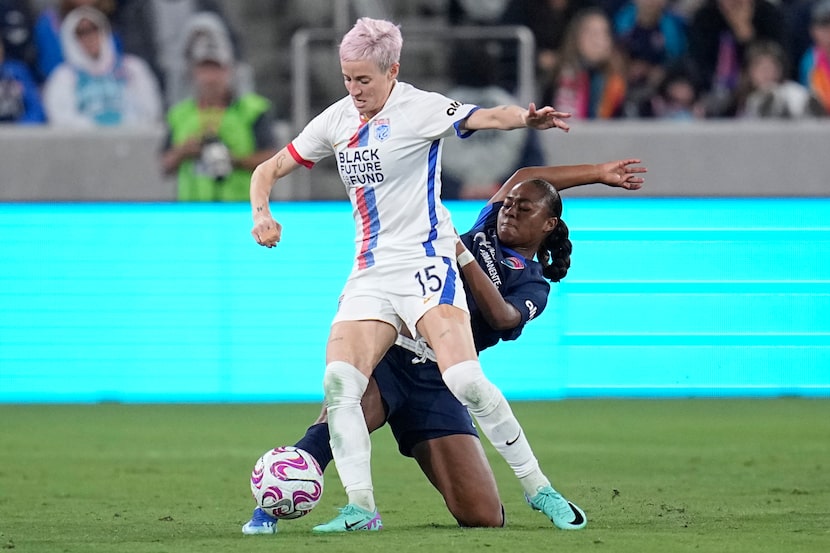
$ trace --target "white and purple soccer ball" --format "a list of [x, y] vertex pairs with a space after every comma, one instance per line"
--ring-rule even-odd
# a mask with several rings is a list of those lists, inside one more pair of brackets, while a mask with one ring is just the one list
[[291, 446], [280, 446], [266, 452], [257, 460], [251, 475], [251, 490], [257, 505], [267, 513], [279, 519], [295, 519], [308, 514], [318, 503], [322, 497], [324, 480], [322, 470], [314, 457], [304, 450]]

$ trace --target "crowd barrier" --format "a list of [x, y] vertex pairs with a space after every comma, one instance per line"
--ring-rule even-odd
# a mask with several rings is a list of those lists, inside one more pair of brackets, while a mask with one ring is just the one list
[[[636, 121], [609, 122], [573, 121], [571, 132], [546, 131], [540, 136], [549, 164], [588, 163], [630, 157], [640, 158], [649, 168], [646, 187], [637, 194], [641, 197], [815, 197], [830, 196], [830, 120], [800, 122], [723, 120], [692, 123]], [[164, 138], [162, 129], [100, 129], [85, 131], [58, 130], [46, 127], [0, 126], [0, 201], [173, 201], [176, 197], [175, 179], [162, 176], [158, 155]], [[345, 195], [335, 172], [324, 165], [310, 172], [302, 171], [275, 187], [273, 198], [280, 200], [343, 199]], [[568, 192], [575, 196], [616, 196], [624, 192], [602, 187], [591, 187]], [[280, 146], [293, 135], [293, 129], [284, 122], [276, 130]]]

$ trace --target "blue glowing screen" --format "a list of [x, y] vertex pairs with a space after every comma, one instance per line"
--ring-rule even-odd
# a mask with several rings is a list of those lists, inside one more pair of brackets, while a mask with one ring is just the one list
[[[250, 209], [242, 204], [0, 204], [0, 402], [79, 402], [312, 401], [321, 400], [325, 342], [341, 287], [351, 267], [354, 248], [350, 206], [344, 202], [323, 203], [274, 203], [272, 209], [284, 228], [282, 243], [275, 249], [261, 248], [250, 238]], [[830, 199], [628, 199], [566, 198], [563, 217], [572, 231], [572, 266], [565, 280], [553, 286], [547, 310], [515, 342], [502, 344], [481, 354], [485, 372], [512, 399], [603, 397], [830, 395]], [[481, 205], [473, 201], [447, 204], [460, 231], [473, 222]]]

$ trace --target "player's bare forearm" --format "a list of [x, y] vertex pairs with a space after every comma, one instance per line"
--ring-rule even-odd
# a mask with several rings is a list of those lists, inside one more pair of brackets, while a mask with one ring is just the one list
[[285, 176], [295, 169], [298, 165], [289, 154], [287, 148], [282, 148], [279, 152], [257, 165], [252, 174], [249, 194], [252, 208], [252, 215], [255, 220], [259, 217], [270, 217], [271, 213], [268, 202], [271, 191], [277, 180]]
[[571, 117], [571, 113], [559, 112], [549, 105], [537, 110], [532, 102], [527, 109], [514, 105], [504, 105], [491, 108], [484, 108], [474, 111], [462, 124], [462, 128], [466, 130], [485, 130], [489, 129], [502, 130], [509, 130], [528, 127], [539, 130], [558, 128], [567, 132], [570, 128], [564, 120]]
[[504, 183], [496, 194], [490, 199], [489, 204], [504, 200], [509, 191], [517, 184], [532, 179], [541, 179], [550, 183], [559, 191], [572, 187], [593, 184], [604, 184], [608, 186], [636, 190], [641, 188], [644, 179], [638, 175], [647, 172], [647, 168], [635, 165], [642, 163], [639, 159], [627, 159], [595, 164], [587, 164], [563, 166], [548, 166], [526, 167], [519, 169]]
[[272, 176], [273, 172], [269, 167], [274, 158], [272, 158], [260, 164], [253, 171], [251, 179], [250, 192], [250, 199], [253, 219], [256, 220], [261, 217], [270, 217], [270, 210], [268, 201], [273, 184], [275, 182]]
[[505, 195], [516, 184], [531, 179], [541, 179], [549, 182], [559, 191], [570, 187], [597, 182], [599, 178], [599, 170], [596, 164], [581, 164], [579, 165], [545, 166], [525, 167], [518, 170], [507, 180], [500, 191]]
[[278, 179], [286, 175], [299, 166], [289, 154], [287, 148], [283, 148], [275, 155], [257, 166], [252, 173], [250, 189], [250, 199], [254, 224], [251, 234], [257, 243], [270, 248], [276, 246], [281, 238], [281, 226], [271, 215], [269, 204], [269, 199], [271, 190]]

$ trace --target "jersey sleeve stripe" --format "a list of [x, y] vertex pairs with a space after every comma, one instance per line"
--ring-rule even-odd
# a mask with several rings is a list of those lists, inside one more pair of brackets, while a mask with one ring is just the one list
[[476, 130], [466, 130], [462, 132], [460, 128], [461, 123], [465, 121], [475, 112], [481, 108], [478, 106], [474, 106], [467, 115], [458, 121], [453, 124], [457, 136], [462, 139], [467, 138], [473, 134]]
[[291, 156], [297, 163], [302, 165], [309, 169], [313, 167], [314, 163], [310, 161], [306, 160], [298, 153], [293, 145], [293, 143], [289, 143], [286, 148]]

